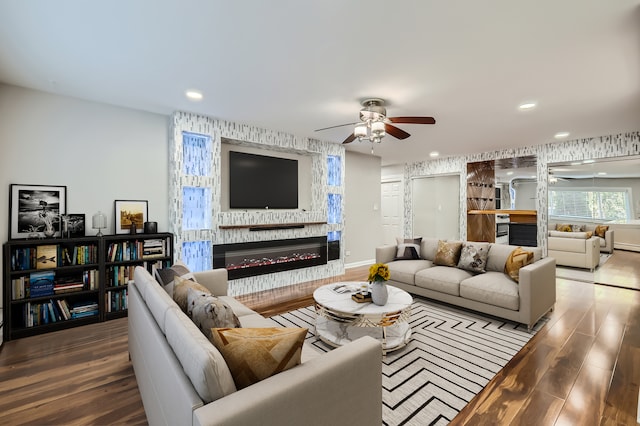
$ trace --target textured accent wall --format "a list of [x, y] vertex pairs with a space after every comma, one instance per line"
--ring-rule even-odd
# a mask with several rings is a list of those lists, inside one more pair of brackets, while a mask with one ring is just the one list
[[415, 177], [442, 174], [460, 174], [460, 238], [465, 241], [467, 228], [466, 211], [466, 163], [473, 162], [536, 155], [537, 159], [537, 196], [536, 200], [538, 236], [538, 245], [546, 256], [547, 248], [548, 192], [547, 194], [549, 164], [561, 162], [620, 157], [635, 155], [640, 155], [640, 132], [629, 132], [620, 134], [561, 142], [556, 142], [536, 146], [496, 151], [418, 162], [405, 165], [404, 175], [405, 191], [405, 237], [409, 238], [413, 235], [412, 222], [412, 197], [410, 180]]
[[[344, 227], [343, 223], [328, 225], [312, 225], [301, 228], [253, 232], [246, 229], [220, 229], [219, 226], [298, 223], [305, 222], [327, 222], [329, 192], [344, 195], [344, 146], [314, 139], [299, 137], [289, 134], [226, 121], [184, 112], [177, 112], [173, 115], [170, 148], [170, 220], [171, 230], [176, 236], [176, 259], [182, 259], [182, 242], [210, 241], [210, 245], [242, 242], [261, 241], [326, 235], [330, 231], [341, 231], [344, 239]], [[268, 150], [299, 153], [312, 156], [312, 198], [310, 211], [292, 210], [221, 211], [221, 144], [223, 139], [250, 146]], [[272, 289], [303, 282], [344, 274], [344, 252], [339, 259], [331, 261], [326, 265], [291, 271], [238, 279], [230, 281], [229, 290], [231, 296]], [[207, 177], [183, 175], [182, 141], [184, 131], [210, 136], [212, 142], [211, 159], [212, 176]], [[209, 188], [211, 197], [211, 223], [209, 228], [196, 230], [184, 230], [182, 188], [185, 186]], [[343, 166], [340, 186], [328, 186], [328, 159], [329, 155], [339, 157]]]

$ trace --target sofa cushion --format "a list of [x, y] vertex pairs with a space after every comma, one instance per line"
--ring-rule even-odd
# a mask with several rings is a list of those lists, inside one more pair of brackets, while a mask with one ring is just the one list
[[465, 270], [443, 266], [436, 266], [417, 272], [415, 276], [415, 285], [419, 287], [428, 289], [457, 296], [460, 296], [459, 283], [464, 280], [473, 276], [471, 272]]
[[533, 252], [528, 251], [519, 247], [512, 251], [505, 264], [504, 273], [508, 275], [512, 279], [516, 282], [519, 282], [519, 271], [522, 267], [532, 263], [534, 258]]
[[489, 243], [473, 242], [464, 242], [463, 245], [457, 267], [461, 269], [467, 270], [472, 272], [483, 273], [485, 272], [489, 249]]
[[464, 280], [460, 284], [460, 296], [464, 298], [516, 311], [519, 309], [519, 292], [518, 285], [506, 275], [500, 272], [488, 272], [484, 274], [479, 274]]
[[595, 228], [595, 233], [598, 237], [605, 238], [605, 235], [609, 228], [609, 226], [603, 225], [597, 225]]
[[211, 328], [235, 328], [240, 327], [240, 322], [238, 318], [234, 313], [231, 307], [217, 297], [199, 292], [190, 288], [189, 291], [189, 304], [188, 311], [191, 318], [194, 323], [204, 334], [207, 338], [211, 339]]
[[186, 279], [182, 277], [176, 277], [174, 281], [173, 290], [173, 299], [178, 305], [182, 310], [183, 312], [187, 313], [188, 303], [188, 291], [190, 288], [206, 294], [212, 294], [207, 288], [196, 282], [190, 279]]
[[456, 267], [458, 263], [462, 247], [462, 241], [450, 241], [440, 240], [438, 243], [438, 249], [434, 260], [434, 264], [443, 266], [447, 266]]
[[[147, 296], [145, 301], [158, 326], [162, 332], [166, 334], [165, 327], [165, 315], [168, 309], [172, 308], [177, 308], [177, 304], [173, 300], [161, 286], [154, 280], [149, 280], [147, 284], [147, 290], [146, 292]], [[138, 282], [136, 282], [136, 286], [138, 286]]]
[[417, 238], [409, 239], [396, 238], [397, 242], [397, 251], [394, 260], [404, 260], [419, 259], [420, 257], [421, 246], [420, 246], [422, 238], [418, 236]]
[[571, 252], [576, 253], [586, 253], [588, 239], [584, 238], [556, 237], [550, 237], [548, 240], [548, 250], [559, 251]]
[[438, 242], [441, 241], [437, 238], [423, 238], [421, 244], [421, 258], [432, 261], [434, 260], [438, 249]]
[[302, 348], [308, 329], [304, 328], [216, 328], [212, 329], [212, 342], [222, 353], [230, 370], [237, 388], [241, 389], [266, 378], [300, 364]]
[[187, 315], [178, 309], [169, 309], [165, 316], [167, 342], [168, 342], [194, 388], [205, 404], [230, 394], [236, 391], [236, 387], [226, 362], [221, 354], [195, 325]]
[[582, 239], [586, 239], [591, 237], [590, 232], [573, 232], [553, 231], [549, 231], [549, 237], [567, 238]]
[[433, 262], [426, 260], [420, 259], [418, 260], [404, 260], [394, 261], [387, 263], [390, 272], [391, 280], [413, 285], [415, 284], [414, 277], [417, 272], [423, 269], [429, 268], [433, 266]]
[[[512, 251], [519, 246], [500, 244], [491, 244], [490, 247], [486, 270], [489, 271], [504, 273], [505, 264]], [[540, 260], [542, 256], [542, 249], [539, 247], [527, 247], [527, 250], [534, 253], [534, 262]]]
[[252, 315], [257, 313], [252, 310], [245, 305], [238, 301], [232, 296], [215, 296], [219, 299], [223, 301], [228, 305], [229, 305], [237, 317], [240, 318], [247, 315]]

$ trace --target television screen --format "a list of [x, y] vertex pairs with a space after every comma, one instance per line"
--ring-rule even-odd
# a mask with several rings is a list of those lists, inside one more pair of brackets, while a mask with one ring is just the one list
[[297, 160], [230, 151], [229, 156], [229, 182], [230, 208], [243, 209], [298, 209], [298, 164]]

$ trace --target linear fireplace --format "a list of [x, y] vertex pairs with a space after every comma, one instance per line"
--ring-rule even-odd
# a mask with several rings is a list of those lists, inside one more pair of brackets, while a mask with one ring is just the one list
[[327, 236], [290, 239], [215, 245], [213, 247], [213, 268], [227, 268], [229, 280], [240, 278], [315, 266], [327, 264]]

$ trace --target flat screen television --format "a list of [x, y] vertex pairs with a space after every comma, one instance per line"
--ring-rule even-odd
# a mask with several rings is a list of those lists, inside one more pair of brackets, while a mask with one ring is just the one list
[[298, 160], [289, 159], [239, 152], [229, 151], [229, 186], [230, 208], [235, 209], [298, 209]]

